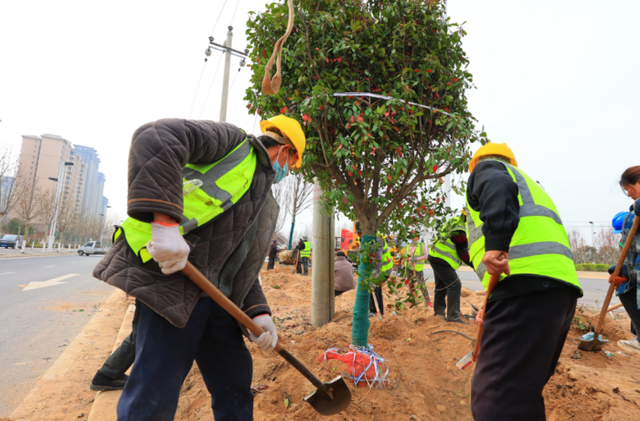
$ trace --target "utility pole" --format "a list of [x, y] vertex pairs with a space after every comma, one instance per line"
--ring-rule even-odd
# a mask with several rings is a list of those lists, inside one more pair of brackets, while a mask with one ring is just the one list
[[225, 53], [225, 63], [223, 81], [221, 100], [220, 122], [226, 122], [227, 116], [228, 93], [229, 89], [230, 64], [231, 56], [233, 55], [241, 58], [240, 67], [244, 67], [246, 64], [246, 60], [249, 50], [245, 48], [244, 53], [233, 49], [232, 50], [233, 26], [228, 26], [227, 40], [222, 45], [214, 43], [214, 38], [209, 36], [209, 45], [205, 51], [205, 62], [211, 54], [211, 48], [221, 51]]
[[335, 260], [334, 255], [335, 239], [334, 235], [335, 225], [333, 209], [328, 209], [322, 198], [322, 189], [317, 179], [314, 184], [313, 199], [314, 203], [313, 208], [313, 239], [312, 282], [311, 323], [315, 326], [321, 326], [327, 323], [333, 318], [335, 311]]
[[225, 62], [222, 93], [221, 100], [220, 122], [226, 122], [227, 110], [228, 97], [229, 83], [229, 78], [230, 66], [232, 41], [233, 35], [232, 31], [233, 27], [228, 25], [227, 41], [222, 45], [227, 48], [225, 55]]

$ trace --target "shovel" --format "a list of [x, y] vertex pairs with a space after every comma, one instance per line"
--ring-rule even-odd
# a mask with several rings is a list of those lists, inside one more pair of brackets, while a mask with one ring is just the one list
[[[608, 340], [600, 340], [599, 337], [603, 329], [606, 314], [608, 310], [615, 286], [614, 282], [611, 282], [606, 295], [594, 333], [593, 339], [582, 339], [578, 347], [580, 350], [589, 351], [599, 351], [604, 345], [608, 343]], [[616, 268], [612, 276], [613, 279], [618, 276], [622, 269], [623, 263], [627, 255], [629, 249], [632, 243], [638, 227], [640, 224], [640, 217], [636, 216], [628, 236], [617, 263]]]
[[[323, 383], [292, 355], [286, 350], [278, 342], [274, 350], [311, 382], [317, 389], [304, 399], [320, 414], [325, 416], [337, 414], [348, 407], [351, 401], [351, 392], [340, 375], [327, 383]], [[182, 272], [216, 302], [238, 321], [255, 335], [259, 336], [265, 331], [231, 301], [196, 268], [188, 261]]]
[[[479, 354], [481, 342], [481, 338], [484, 330], [484, 325], [479, 325], [474, 350], [469, 353], [456, 363], [456, 366], [462, 370], [463, 370], [469, 366], [477, 360]], [[479, 317], [484, 321], [484, 317], [486, 310], [488, 298], [493, 290], [497, 285], [499, 281], [500, 274], [494, 274], [496, 275], [491, 275], [488, 287], [486, 293], [482, 310], [478, 312]]]

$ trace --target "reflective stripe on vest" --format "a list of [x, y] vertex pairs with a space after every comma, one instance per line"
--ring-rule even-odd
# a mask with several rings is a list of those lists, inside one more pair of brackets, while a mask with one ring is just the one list
[[[412, 257], [416, 256], [416, 252], [418, 252], [418, 256], [422, 256], [423, 254], [423, 243], [419, 242], [412, 256], [409, 256], [409, 252], [410, 244], [405, 247], [405, 255], [408, 257]], [[412, 267], [411, 263], [415, 263], [415, 270], [418, 271], [422, 271], [424, 268], [424, 263], [425, 262], [421, 261], [416, 262], [406, 261], [404, 265], [410, 268]]]
[[300, 255], [300, 257], [310, 257], [311, 255], [311, 244], [308, 242], [304, 242], [305, 248], [304, 250], [301, 250]]
[[[525, 274], [551, 277], [576, 286], [580, 288], [567, 235], [553, 201], [541, 187], [519, 169], [508, 164], [503, 164], [518, 187], [519, 215], [519, 222], [509, 247], [509, 264], [511, 275]], [[480, 213], [471, 207], [467, 200], [469, 215], [467, 219], [468, 234], [470, 246], [470, 256], [477, 274], [486, 290], [490, 277], [482, 261], [485, 251], [485, 238], [482, 232], [482, 222], [480, 218]], [[501, 274], [501, 281], [507, 276]]]
[[392, 270], [393, 268], [393, 260], [389, 249], [386, 240], [384, 240], [384, 247], [382, 253], [382, 264], [380, 270], [382, 272], [388, 272]]
[[[249, 190], [257, 164], [257, 156], [247, 137], [245, 140], [220, 160], [212, 164], [201, 165], [189, 164], [182, 169], [183, 183], [187, 186], [191, 182], [202, 181], [201, 186], [190, 192], [185, 191], [183, 201], [183, 216], [180, 225], [180, 230], [183, 235], [213, 220], [231, 207]], [[127, 242], [133, 251], [146, 263], [152, 258], [146, 250], [146, 245], [151, 238], [151, 225], [128, 217], [121, 226]], [[114, 240], [122, 234], [119, 229], [114, 235]]]
[[439, 258], [446, 261], [455, 271], [457, 269], [463, 264], [458, 255], [455, 244], [450, 237], [454, 231], [467, 231], [461, 224], [459, 217], [453, 217], [444, 227], [429, 252], [430, 256]]

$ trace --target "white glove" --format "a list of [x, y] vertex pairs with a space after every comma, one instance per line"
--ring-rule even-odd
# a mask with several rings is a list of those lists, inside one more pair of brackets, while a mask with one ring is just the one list
[[159, 265], [163, 273], [168, 274], [174, 273], [181, 270], [185, 267], [190, 250], [190, 248], [184, 239], [179, 229], [179, 225], [166, 226], [155, 222], [151, 223], [152, 229], [151, 239], [147, 244], [147, 251]]
[[251, 332], [249, 332], [249, 336], [251, 341], [257, 344], [262, 351], [267, 351], [275, 347], [278, 339], [277, 331], [270, 315], [261, 315], [254, 318], [253, 321], [265, 331], [259, 336], [257, 336]]

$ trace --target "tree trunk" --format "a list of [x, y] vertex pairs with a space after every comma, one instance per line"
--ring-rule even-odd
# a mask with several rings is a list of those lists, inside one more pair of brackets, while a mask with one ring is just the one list
[[369, 320], [369, 306], [370, 294], [367, 290], [365, 280], [371, 276], [372, 264], [364, 263], [370, 259], [365, 254], [366, 245], [377, 239], [375, 235], [363, 234], [360, 245], [360, 264], [358, 268], [358, 280], [356, 292], [356, 298], [353, 310], [353, 316], [351, 344], [358, 346], [365, 347], [368, 345], [368, 336], [370, 323]]
[[25, 230], [24, 239], [21, 245], [21, 254], [25, 253], [25, 245], [28, 240], [28, 233], [30, 225], [30, 221], [31, 220], [27, 219], [25, 227]]
[[291, 250], [292, 246], [292, 240], [294, 232], [295, 220], [295, 214], [292, 215], [292, 220], [290, 233], [289, 244], [288, 249]]

